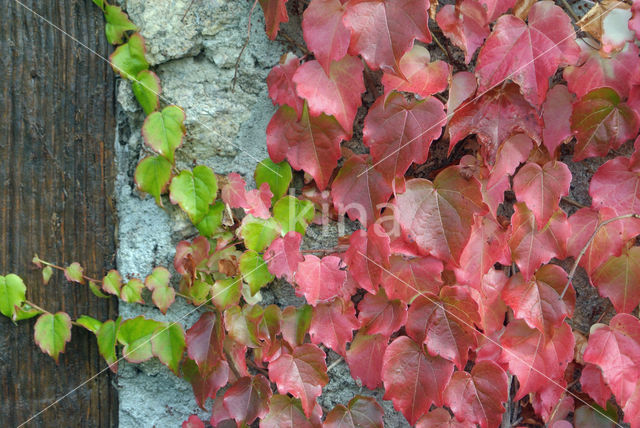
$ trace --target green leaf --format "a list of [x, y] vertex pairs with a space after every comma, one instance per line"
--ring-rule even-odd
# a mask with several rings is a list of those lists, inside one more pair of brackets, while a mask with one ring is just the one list
[[152, 299], [154, 303], [160, 310], [164, 314], [166, 314], [167, 310], [175, 300], [175, 290], [169, 285], [170, 277], [170, 273], [165, 267], [156, 267], [149, 276], [145, 279], [145, 286], [152, 291]]
[[140, 161], [135, 170], [135, 181], [139, 189], [144, 192], [148, 193], [154, 197], [158, 205], [163, 207], [160, 195], [164, 193], [171, 180], [172, 171], [171, 170], [172, 167], [170, 162], [162, 156], [149, 156]]
[[71, 340], [71, 331], [72, 323], [69, 315], [63, 312], [59, 312], [55, 314], [45, 313], [39, 317], [34, 327], [34, 338], [41, 350], [51, 356], [57, 363], [60, 352], [64, 352], [65, 344]]
[[77, 262], [73, 262], [72, 264], [65, 268], [64, 273], [65, 276], [68, 281], [75, 282], [82, 284], [84, 283], [83, 273], [83, 269], [81, 265]]
[[243, 220], [239, 231], [240, 235], [244, 241], [246, 248], [259, 252], [265, 249], [278, 235], [280, 231], [280, 227], [276, 221], [272, 218], [266, 219], [257, 218], [250, 215], [247, 215]]
[[140, 279], [135, 278], [128, 281], [122, 288], [120, 294], [120, 298], [126, 302], [131, 303], [137, 303], [144, 304], [144, 300], [142, 298], [141, 293], [144, 288], [144, 285]]
[[119, 297], [122, 285], [122, 278], [120, 274], [117, 270], [110, 270], [107, 274], [103, 279], [102, 287], [105, 292], [111, 294], [118, 296]]
[[212, 292], [212, 300], [215, 306], [221, 311], [222, 311], [231, 306], [238, 304], [241, 294], [241, 282], [239, 277], [224, 279], [220, 280], [216, 280], [211, 290]]
[[227, 309], [224, 314], [224, 324], [230, 338], [242, 345], [253, 348], [260, 348], [260, 342], [258, 339], [258, 326], [263, 314], [263, 309], [258, 305], [246, 305], [241, 310], [239, 306], [233, 306]]
[[15, 313], [15, 306], [20, 307], [25, 300], [26, 287], [22, 279], [18, 276], [14, 274], [9, 274], [5, 276], [0, 276], [0, 312], [11, 319]]
[[239, 268], [245, 282], [247, 282], [251, 290], [251, 294], [254, 295], [264, 286], [274, 280], [274, 276], [269, 271], [266, 263], [260, 254], [252, 250], [247, 250], [241, 257], [239, 263]]
[[200, 222], [208, 212], [209, 206], [215, 199], [217, 192], [217, 181], [214, 173], [209, 167], [200, 165], [195, 167], [192, 171], [184, 170], [172, 180], [170, 187], [170, 196], [172, 204], [178, 204], [189, 217], [193, 224]]
[[151, 291], [152, 291], [158, 288], [165, 288], [169, 286], [170, 277], [170, 273], [167, 268], [161, 267], [157, 267], [153, 269], [151, 274], [146, 277], [145, 282], [145, 286]]
[[159, 96], [161, 93], [161, 85], [158, 77], [152, 70], [143, 70], [137, 75], [135, 80], [132, 83], [132, 90], [136, 98], [143, 109], [146, 115], [148, 115], [159, 108]]
[[103, 293], [99, 285], [93, 281], [89, 281], [89, 287], [92, 293], [96, 296], [100, 298], [109, 298], [110, 296], [106, 294]]
[[283, 236], [290, 231], [295, 231], [304, 236], [307, 227], [314, 217], [314, 206], [312, 202], [308, 200], [302, 201], [292, 196], [284, 196], [273, 206], [273, 216], [280, 224], [282, 228], [281, 232]]
[[96, 4], [100, 9], [104, 10], [104, 0], [93, 0], [94, 4]]
[[21, 307], [15, 306], [15, 312], [12, 318], [14, 322], [32, 318], [44, 312], [43, 311], [32, 307], [26, 303]]
[[117, 341], [123, 345], [122, 354], [124, 358], [131, 362], [137, 363], [148, 360], [153, 357], [151, 339], [155, 331], [165, 324], [154, 320], [144, 318], [142, 315], [138, 317], [124, 321], [120, 326], [117, 332]]
[[119, 46], [110, 56], [110, 62], [114, 71], [118, 73], [125, 79], [132, 80], [143, 70], [148, 69], [149, 65], [145, 58], [145, 43], [143, 38], [139, 33], [135, 33], [130, 37], [128, 42]]
[[207, 213], [200, 222], [195, 225], [200, 235], [207, 237], [211, 237], [215, 234], [222, 224], [223, 211], [225, 207], [223, 202], [219, 201], [209, 207], [209, 211]]
[[126, 31], [134, 31], [138, 28], [129, 19], [126, 13], [123, 12], [120, 7], [111, 5], [105, 5], [107, 6], [103, 9], [106, 22], [105, 27], [105, 31], [108, 42], [112, 44], [118, 44], [122, 43], [124, 35]]
[[45, 285], [47, 285], [53, 273], [53, 268], [52, 270], [51, 266], [45, 266], [42, 271], [43, 283]]
[[92, 317], [85, 315], [81, 315], [76, 321], [77, 324], [79, 324], [86, 329], [96, 334], [102, 325], [102, 322]]
[[185, 347], [185, 335], [182, 326], [174, 322], [165, 327], [158, 329], [151, 340], [153, 353], [159, 360], [173, 371], [177, 375], [179, 375], [179, 364], [182, 359]]
[[152, 112], [145, 120], [142, 127], [142, 134], [146, 145], [167, 159], [172, 165], [174, 162], [174, 155], [175, 151], [182, 143], [183, 138], [186, 132], [184, 121], [186, 117], [184, 111], [179, 107], [175, 105], [166, 106], [161, 112]]
[[191, 298], [191, 303], [198, 306], [204, 304], [208, 301], [208, 297], [211, 290], [211, 285], [207, 282], [196, 278], [192, 285], [189, 289], [185, 291], [185, 294]]
[[272, 205], [283, 196], [286, 194], [292, 179], [292, 170], [289, 164], [285, 161], [278, 163], [274, 163], [269, 157], [256, 165], [254, 176], [256, 183], [256, 187], [260, 188], [261, 184], [267, 182], [273, 195], [272, 200]]
[[115, 322], [112, 320], [105, 321], [98, 330], [96, 334], [99, 351], [113, 372], [117, 372], [116, 339], [119, 323], [120, 325], [120, 318]]

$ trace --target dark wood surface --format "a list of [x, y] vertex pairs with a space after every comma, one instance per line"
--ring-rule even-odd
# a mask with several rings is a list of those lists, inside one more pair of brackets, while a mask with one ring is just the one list
[[[116, 301], [96, 299], [85, 286], [67, 283], [57, 272], [47, 286], [42, 285], [39, 271], [33, 269], [31, 260], [35, 252], [43, 259], [63, 264], [79, 261], [89, 275], [99, 276], [114, 265], [115, 246], [114, 235], [115, 214], [113, 202], [114, 76], [106, 62], [13, 0], [0, 0], [0, 192], [0, 274], [15, 273], [23, 277], [28, 287], [27, 298], [50, 311], [66, 310], [73, 319], [82, 314], [89, 314], [101, 320], [115, 317], [117, 310]], [[0, 426], [18, 426], [104, 369], [106, 365], [99, 356], [95, 337], [82, 329], [73, 326], [72, 338], [58, 364], [39, 350], [33, 339], [34, 320], [20, 322], [17, 326], [0, 315]], [[105, 371], [26, 424], [30, 427], [117, 427], [118, 402], [111, 374]], [[103, 15], [91, 0], [18, 0], [106, 58], [112, 49], [105, 40]]]

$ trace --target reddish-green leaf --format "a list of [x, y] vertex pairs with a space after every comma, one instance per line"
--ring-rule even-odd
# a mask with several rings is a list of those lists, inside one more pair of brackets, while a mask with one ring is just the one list
[[[296, 294], [305, 297], [308, 303], [315, 306], [319, 301], [327, 301], [337, 296], [343, 296], [343, 285], [348, 277], [343, 269], [344, 265], [341, 259], [335, 256], [326, 256], [321, 259], [313, 255], [304, 255], [304, 261], [298, 264], [298, 270], [295, 277], [297, 287]], [[343, 297], [349, 298], [349, 295]]]
[[103, 279], [102, 289], [107, 293], [119, 296], [122, 285], [122, 278], [120, 274], [117, 270], [111, 269]]
[[186, 117], [184, 110], [176, 105], [171, 105], [164, 108], [162, 111], [154, 112], [147, 116], [142, 127], [142, 134], [146, 145], [159, 154], [166, 158], [172, 165], [174, 162], [174, 154], [176, 149], [182, 144], [183, 138], [186, 133], [186, 129], [184, 125], [184, 121]]
[[269, 406], [269, 412], [260, 422], [260, 428], [317, 428], [320, 424], [318, 420], [314, 423], [310, 422], [305, 415], [300, 404], [300, 400], [284, 395], [277, 394], [272, 396]]
[[175, 321], [165, 326], [158, 328], [151, 338], [152, 352], [159, 360], [173, 371], [177, 376], [179, 373], [179, 365], [183, 357], [185, 346], [185, 334], [182, 326]]
[[367, 231], [363, 230], [358, 230], [352, 234], [349, 241], [350, 245], [345, 254], [344, 258], [351, 274], [356, 280], [360, 286], [371, 293], [376, 293], [381, 280], [383, 271], [389, 267], [390, 248], [389, 244], [390, 240], [383, 228], [378, 224], [372, 224]]
[[324, 422], [323, 427], [330, 428], [356, 428], [361, 427], [376, 428], [380, 428], [384, 427], [383, 420], [384, 411], [373, 397], [356, 396], [351, 399], [346, 407], [340, 404], [335, 407], [328, 413]]
[[224, 393], [223, 404], [228, 413], [239, 425], [243, 422], [250, 425], [255, 419], [260, 418], [267, 414], [269, 407], [269, 401], [272, 394], [268, 380], [262, 375], [259, 374], [255, 376], [246, 376], [239, 379]]
[[399, 71], [395, 72], [388, 71], [383, 74], [382, 80], [385, 90], [385, 94], [388, 94], [394, 90], [410, 92], [425, 98], [429, 96], [443, 91], [447, 88], [450, 71], [450, 67], [446, 62], [438, 60], [431, 62], [430, 53], [426, 48], [420, 45], [415, 45], [412, 49], [403, 55], [399, 63]]
[[383, 398], [392, 400], [395, 408], [401, 411], [410, 424], [415, 424], [417, 420], [427, 412], [432, 404], [439, 406], [443, 404], [443, 392], [452, 375], [454, 364], [438, 356], [433, 357], [425, 353], [422, 346], [405, 336], [401, 336], [389, 345], [385, 351], [382, 372], [382, 377], [385, 388], [385, 394]]
[[77, 283], [84, 284], [83, 268], [78, 262], [74, 262], [68, 266], [64, 269], [64, 273], [65, 277], [68, 281]]
[[46, 313], [40, 316], [34, 326], [34, 340], [41, 350], [53, 358], [58, 363], [59, 354], [64, 352], [66, 344], [71, 340], [71, 331], [72, 323], [68, 314], [64, 312], [57, 312], [56, 314]]
[[476, 51], [483, 43], [486, 37], [490, 34], [489, 21], [486, 16], [486, 11], [481, 3], [475, 0], [464, 0], [460, 3], [455, 5], [449, 4], [442, 7], [438, 12], [436, 19], [439, 27], [448, 38], [465, 53], [465, 62], [468, 64]]
[[599, 292], [602, 296], [610, 299], [614, 306], [617, 312], [631, 313], [637, 307], [640, 302], [640, 247], [633, 247], [626, 250], [618, 257], [612, 256], [593, 272], [590, 278], [592, 283], [597, 287]]
[[389, 299], [398, 299], [408, 304], [412, 302], [415, 297], [421, 294], [438, 294], [442, 284], [441, 273], [443, 270], [443, 265], [441, 261], [431, 257], [419, 257], [409, 258], [398, 255], [394, 255], [390, 257], [390, 269], [383, 271], [382, 281], [382, 285]]
[[293, 347], [303, 344], [307, 333], [309, 331], [314, 309], [309, 305], [303, 305], [298, 308], [291, 306], [285, 308], [282, 312], [282, 323], [281, 328], [283, 338]]
[[313, 311], [313, 315], [310, 326], [309, 331], [312, 343], [318, 345], [322, 343], [340, 355], [345, 356], [346, 343], [351, 341], [353, 336], [352, 331], [358, 329], [360, 325], [355, 316], [355, 308], [350, 300], [346, 301], [339, 297], [331, 301], [317, 304]]
[[214, 367], [223, 356], [223, 346], [224, 332], [219, 315], [215, 312], [204, 312], [197, 322], [186, 331], [186, 344], [188, 356], [198, 365], [200, 371], [205, 372], [210, 367]]
[[346, 360], [349, 366], [352, 377], [361, 381], [363, 385], [373, 390], [382, 384], [382, 370], [383, 358], [388, 342], [388, 337], [379, 334], [369, 335], [359, 331], [350, 345], [349, 349], [346, 353]]
[[200, 372], [195, 362], [187, 358], [182, 367], [182, 372], [186, 380], [191, 383], [195, 399], [199, 407], [203, 409], [207, 398], [215, 398], [219, 389], [227, 384], [229, 376], [229, 367], [227, 362], [223, 360], [219, 360], [215, 366], [209, 367], [203, 372]]
[[358, 320], [363, 331], [370, 335], [373, 334], [381, 334], [384, 336], [389, 337], [406, 323], [407, 319], [407, 306], [399, 300], [389, 300], [383, 289], [374, 294], [367, 293], [358, 305]]
[[459, 422], [456, 418], [452, 417], [446, 409], [442, 408], [435, 408], [421, 418], [417, 421], [416, 428], [471, 428], [469, 424]]
[[144, 288], [144, 284], [139, 278], [134, 278], [130, 280], [121, 288], [120, 297], [123, 301], [130, 303], [136, 303], [145, 304], [141, 294]]
[[307, 45], [323, 68], [328, 72], [332, 61], [339, 61], [347, 54], [351, 33], [349, 29], [343, 24], [343, 16], [345, 12], [345, 7], [340, 0], [312, 0], [303, 15], [302, 26], [304, 38]]
[[145, 284], [146, 288], [152, 291], [152, 299], [154, 303], [160, 310], [164, 314], [166, 314], [167, 310], [175, 300], [175, 289], [169, 284], [170, 276], [169, 271], [163, 267], [156, 267], [149, 276], [145, 279]]
[[261, 6], [265, 17], [265, 31], [267, 35], [271, 40], [275, 40], [281, 23], [289, 20], [286, 8], [286, 4], [287, 0], [258, 0]]
[[258, 334], [258, 324], [261, 320], [263, 313], [262, 307], [258, 305], [247, 305], [242, 307], [238, 306], [233, 306], [225, 310], [224, 315], [224, 324], [230, 338], [234, 341], [242, 345], [253, 348], [260, 348], [260, 344]]

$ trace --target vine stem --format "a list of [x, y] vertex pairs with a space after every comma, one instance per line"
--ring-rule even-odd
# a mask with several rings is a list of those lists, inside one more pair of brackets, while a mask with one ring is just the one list
[[[49, 262], [39, 259], [40, 262], [45, 265], [50, 267], [64, 272], [65, 268]], [[103, 281], [88, 276], [83, 274], [82, 277], [86, 280], [90, 282], [99, 283]]]
[[327, 367], [327, 373], [328, 373], [336, 366], [343, 361], [343, 357], [340, 357], [332, 363]]
[[[47, 314], [51, 315], [53, 314], [49, 311], [35, 304], [29, 300], [25, 300], [24, 302], [33, 308], [45, 314]], [[74, 320], [72, 319], [71, 321], [72, 325], [85, 328], [83, 326]]]
[[580, 22], [580, 19], [575, 13], [572, 8], [567, 1], [568, 0], [561, 0], [561, 1], [564, 6], [566, 10], [571, 16], [576, 24], [579, 20]]
[[578, 255], [575, 260], [568, 277], [567, 282], [562, 292], [559, 297], [559, 300], [563, 299], [564, 296], [570, 285], [572, 281], [580, 261], [595, 238], [600, 229], [610, 223], [619, 220], [630, 218], [636, 218], [640, 219], [640, 214], [631, 213], [609, 219], [602, 222], [598, 225], [587, 242], [583, 247]]
[[234, 75], [232, 81], [232, 86], [231, 91], [234, 92], [237, 79], [237, 75], [239, 67], [239, 65], [242, 55], [250, 40], [250, 34], [252, 23], [252, 15], [255, 8], [259, 0], [255, 0], [250, 10], [248, 21], [247, 33], [247, 37], [238, 55], [234, 68]]

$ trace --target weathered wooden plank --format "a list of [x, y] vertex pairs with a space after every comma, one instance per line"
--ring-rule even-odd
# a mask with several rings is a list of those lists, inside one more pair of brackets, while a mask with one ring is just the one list
[[[108, 64], [22, 6], [15, 0], [0, 0], [0, 206], [0, 273], [14, 272], [22, 276], [28, 284], [28, 298], [51, 311], [65, 310], [74, 318], [82, 314], [90, 314], [99, 319], [113, 318], [117, 311], [116, 302], [96, 299], [86, 287], [65, 283], [61, 275], [55, 274], [48, 286], [42, 286], [39, 274], [31, 265], [31, 259], [36, 252], [44, 259], [62, 263], [81, 262], [89, 274], [99, 275], [114, 265], [115, 244], [114, 237], [115, 211], [112, 203], [114, 120], [114, 78]], [[72, 340], [58, 365], [38, 349], [33, 340], [33, 319], [15, 326], [4, 317], [0, 317], [0, 413], [3, 426], [18, 426], [66, 394], [68, 396], [29, 422], [26, 426], [93, 426], [108, 427], [117, 425], [117, 398], [110, 373], [103, 373], [79, 388], [74, 389], [106, 367], [98, 354], [96, 340], [84, 330], [74, 327]], [[103, 17], [91, 0], [19, 0], [25, 5], [105, 57], [111, 49], [105, 39]]]

